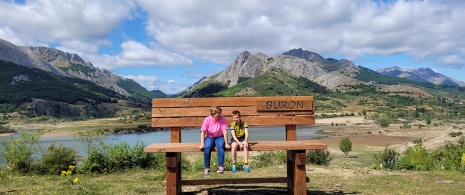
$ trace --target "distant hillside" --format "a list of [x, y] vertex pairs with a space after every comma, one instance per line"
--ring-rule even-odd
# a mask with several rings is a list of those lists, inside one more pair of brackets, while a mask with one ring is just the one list
[[142, 102], [149, 103], [153, 97], [166, 97], [166, 94], [162, 93], [149, 91], [134, 81], [114, 74], [106, 70], [102, 70], [95, 67], [90, 62], [86, 62], [78, 55], [65, 52], [56, 49], [44, 47], [18, 46], [0, 39], [0, 60], [11, 62], [15, 64], [46, 71], [62, 77], [68, 77], [80, 79], [92, 82], [104, 88], [108, 89], [126, 97], [135, 99]]
[[465, 87], [465, 83], [448, 77], [434, 71], [428, 68], [422, 68], [410, 70], [404, 70], [398, 67], [394, 67], [390, 68], [382, 69], [375, 71], [377, 72], [384, 75], [392, 76], [402, 78], [404, 78], [416, 81], [426, 83], [430, 83], [439, 85], [448, 86]]

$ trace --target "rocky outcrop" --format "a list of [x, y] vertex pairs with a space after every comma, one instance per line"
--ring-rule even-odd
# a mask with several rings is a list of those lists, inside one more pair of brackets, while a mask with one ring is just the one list
[[[300, 50], [291, 50], [290, 54], [301, 54], [300, 57], [289, 55], [279, 55], [274, 58], [272, 58], [262, 53], [258, 53], [254, 55], [247, 51], [242, 52], [235, 60], [214, 78], [217, 82], [229, 83], [229, 87], [236, 85], [239, 78], [242, 77], [254, 78], [265, 72], [272, 71], [278, 69], [291, 76], [298, 77], [304, 77], [321, 85], [335, 90], [338, 86], [345, 85], [360, 84], [357, 80], [353, 79], [358, 73], [358, 67], [348, 60], [326, 60], [317, 54], [312, 52], [300, 52]], [[323, 67], [329, 68], [329, 64], [337, 71], [326, 71]]]
[[256, 56], [252, 55], [249, 51], [244, 51], [229, 65], [226, 68], [226, 69], [218, 74], [215, 80], [219, 82], [229, 82], [229, 87], [236, 85], [239, 77], [247, 77], [252, 78], [258, 76], [262, 71], [263, 66], [262, 61], [263, 63], [264, 58], [268, 58], [264, 54], [260, 54]]
[[31, 105], [30, 106], [28, 110], [32, 113], [28, 113], [30, 114], [37, 114], [55, 117], [79, 117], [80, 115], [80, 111], [78, 108], [74, 108], [69, 105], [69, 104], [57, 102], [49, 101], [40, 101]]

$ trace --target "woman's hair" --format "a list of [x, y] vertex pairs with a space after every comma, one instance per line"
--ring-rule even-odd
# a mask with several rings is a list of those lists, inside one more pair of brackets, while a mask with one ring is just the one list
[[212, 106], [210, 112], [212, 116], [217, 113], [221, 113], [220, 114], [222, 113], [222, 109], [218, 106]]
[[234, 110], [233, 112], [232, 110], [232, 115], [236, 115], [240, 117], [241, 117], [241, 115], [240, 111], [236, 110]]

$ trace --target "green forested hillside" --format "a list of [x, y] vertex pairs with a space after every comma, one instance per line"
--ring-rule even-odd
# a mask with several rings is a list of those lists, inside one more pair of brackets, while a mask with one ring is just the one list
[[[18, 105], [24, 102], [30, 101], [31, 98], [37, 98], [54, 101], [70, 103], [73, 104], [79, 101], [87, 103], [94, 102], [111, 102], [117, 99], [119, 95], [112, 91], [99, 86], [91, 82], [80, 79], [59, 76], [42, 70], [30, 68], [3, 61], [0, 61], [0, 69], [2, 70], [0, 73], [0, 103], [5, 103]], [[19, 75], [24, 75], [23, 79], [14, 80], [15, 77], [20, 78]]]
[[167, 95], [160, 91], [148, 91], [136, 82], [132, 80], [126, 79], [128, 80], [122, 80], [118, 82], [117, 81], [117, 85], [129, 92], [132, 96], [134, 98], [139, 100], [140, 101], [148, 103], [150, 102], [152, 98], [163, 97], [167, 97]]

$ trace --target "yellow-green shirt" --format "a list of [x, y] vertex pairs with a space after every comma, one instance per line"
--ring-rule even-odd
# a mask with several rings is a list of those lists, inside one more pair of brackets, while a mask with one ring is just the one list
[[234, 122], [233, 121], [230, 125], [230, 130], [233, 131], [234, 129], [234, 132], [237, 138], [240, 138], [245, 136], [245, 128], [249, 128], [248, 127], [247, 123], [241, 120], [239, 124], [237, 124]]

